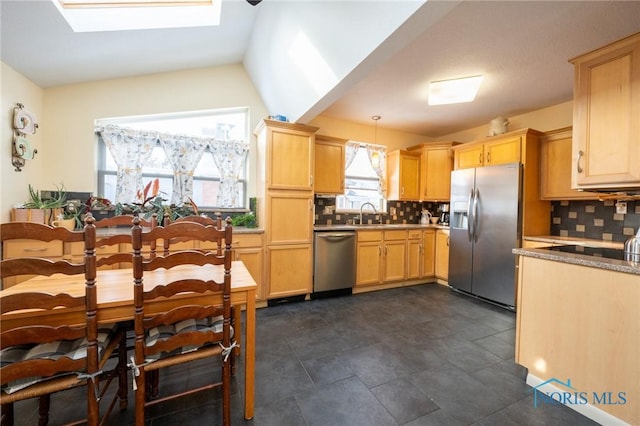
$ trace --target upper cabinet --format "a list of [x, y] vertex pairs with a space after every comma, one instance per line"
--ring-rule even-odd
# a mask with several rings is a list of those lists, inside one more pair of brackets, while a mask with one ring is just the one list
[[315, 133], [318, 129], [304, 125], [264, 119], [255, 131], [258, 136], [259, 150], [265, 157], [261, 163], [266, 166], [261, 172], [260, 178], [266, 180], [267, 189], [313, 190]]
[[450, 188], [451, 172], [453, 168], [453, 155], [452, 146], [460, 144], [458, 142], [430, 142], [410, 147], [408, 150], [421, 153], [420, 166], [420, 181], [419, 185], [420, 195], [420, 200], [438, 202], [450, 200]]
[[461, 169], [488, 166], [517, 162], [522, 162], [522, 144], [523, 136], [521, 131], [516, 131], [497, 136], [489, 137], [486, 140], [476, 141], [454, 147], [454, 163], [455, 169]]
[[315, 144], [314, 192], [320, 194], [344, 194], [345, 169], [345, 146], [346, 140], [318, 135], [316, 135]]
[[546, 132], [541, 136], [540, 152], [541, 150], [540, 167], [541, 195], [543, 199], [552, 200], [593, 199], [597, 199], [597, 194], [584, 191], [575, 190], [571, 188], [571, 169], [572, 147], [572, 128], [568, 127], [552, 131]]
[[411, 201], [420, 199], [420, 152], [401, 150], [397, 150], [389, 153], [387, 157], [387, 174], [388, 178], [387, 193], [387, 199], [392, 200], [402, 200]]
[[640, 186], [640, 33], [631, 36], [571, 60], [575, 67], [574, 96], [572, 186], [576, 188], [609, 188], [613, 189], [636, 188]]

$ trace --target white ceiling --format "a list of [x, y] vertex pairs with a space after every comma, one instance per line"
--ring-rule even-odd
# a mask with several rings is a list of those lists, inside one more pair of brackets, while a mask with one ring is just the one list
[[[412, 40], [394, 41], [396, 53], [362, 77], [354, 72], [337, 85], [323, 101], [312, 100], [306, 113], [294, 118], [306, 123], [318, 114], [372, 125], [371, 115], [381, 115], [379, 126], [399, 129], [433, 138], [483, 124], [499, 115], [507, 117], [572, 100], [573, 67], [567, 60], [580, 54], [640, 31], [640, 1], [495, 1], [448, 2], [449, 13], [434, 23], [415, 13], [424, 23], [424, 30], [406, 31], [401, 26], [395, 34], [419, 34]], [[280, 0], [266, 0], [254, 7], [241, 0], [224, 0], [222, 6], [222, 24], [218, 27], [74, 34], [49, 0], [1, 0], [1, 60], [43, 88], [89, 81], [243, 62], [261, 15], [269, 7], [285, 4]], [[428, 81], [483, 74], [486, 78], [475, 102], [466, 104], [428, 107], [426, 100]], [[344, 40], [349, 40], [349, 28], [336, 27], [327, 22], [327, 32], [342, 32]], [[328, 0], [298, 0], [312, 2], [329, 4]]]

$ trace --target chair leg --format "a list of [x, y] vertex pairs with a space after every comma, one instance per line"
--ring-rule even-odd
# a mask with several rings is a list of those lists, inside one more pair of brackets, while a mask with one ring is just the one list
[[[231, 422], [230, 418], [231, 414], [230, 406], [231, 402], [231, 364], [229, 360], [225, 362], [223, 358], [222, 367], [222, 372], [223, 408], [223, 426], [230, 426]], [[230, 360], [234, 357], [234, 354], [231, 354]]]
[[140, 370], [140, 374], [135, 378], [137, 386], [135, 393], [135, 426], [144, 426], [145, 422], [145, 404], [146, 400], [145, 395], [147, 386], [146, 385], [146, 374], [143, 366]]
[[87, 426], [97, 426], [100, 421], [100, 416], [98, 399], [99, 395], [96, 394], [97, 388], [96, 383], [98, 383], [99, 378], [89, 378], [86, 385], [87, 399]]
[[50, 394], [46, 394], [39, 398], [39, 426], [47, 426], [49, 418], [50, 400]]
[[127, 365], [126, 333], [123, 333], [122, 339], [119, 346], [118, 363], [119, 363], [118, 370], [119, 381], [118, 386], [118, 394], [120, 401], [119, 407], [121, 411], [126, 410], [128, 403], [128, 385], [127, 374], [128, 374]]
[[1, 426], [13, 426], [14, 422], [14, 418], [13, 403], [6, 403], [8, 404], [3, 404], [0, 409], [1, 409], [1, 416], [0, 421]]
[[147, 387], [146, 392], [146, 398], [149, 400], [154, 399], [158, 396], [159, 390], [159, 378], [160, 370], [154, 370], [147, 373], [147, 377], [146, 384]]

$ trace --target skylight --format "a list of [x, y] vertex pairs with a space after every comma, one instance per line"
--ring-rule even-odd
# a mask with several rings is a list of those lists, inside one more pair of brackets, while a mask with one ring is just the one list
[[75, 32], [88, 32], [169, 28], [212, 26], [217, 26], [220, 22], [221, 0], [51, 0]]
[[428, 101], [429, 105], [439, 105], [459, 103], [470, 102], [474, 100], [482, 82], [483, 76], [479, 75], [475, 76], [448, 80], [434, 81], [430, 83], [429, 88]]

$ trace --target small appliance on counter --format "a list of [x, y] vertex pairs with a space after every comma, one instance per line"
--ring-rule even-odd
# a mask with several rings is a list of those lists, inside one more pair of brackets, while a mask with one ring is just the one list
[[449, 211], [449, 204], [441, 204], [439, 208], [440, 212], [440, 215], [439, 220], [440, 224], [447, 226], [449, 225], [450, 216]]
[[420, 224], [427, 225], [425, 224], [429, 224], [432, 217], [432, 215], [428, 210], [424, 209], [422, 209], [421, 214]]
[[636, 236], [630, 238], [625, 242], [624, 251], [625, 260], [630, 261], [636, 263], [640, 263], [640, 228], [639, 226]]

